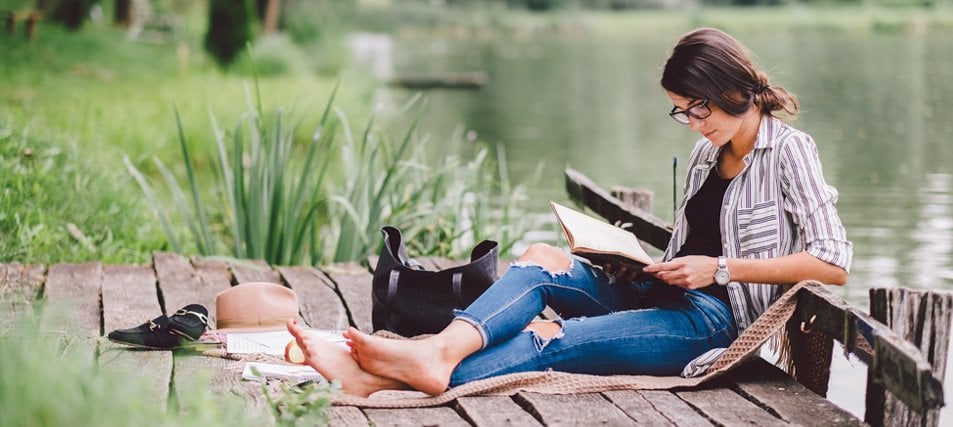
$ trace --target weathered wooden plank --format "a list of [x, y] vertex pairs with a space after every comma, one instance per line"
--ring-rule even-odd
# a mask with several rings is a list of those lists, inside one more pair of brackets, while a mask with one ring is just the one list
[[508, 396], [478, 396], [474, 397], [463, 397], [456, 400], [457, 411], [476, 426], [483, 426], [490, 427], [508, 425], [531, 426], [540, 426], [541, 424]]
[[650, 190], [620, 186], [611, 186], [609, 191], [612, 196], [620, 200], [624, 206], [633, 207], [640, 209], [647, 212], [651, 212], [653, 206], [654, 192]]
[[602, 424], [603, 425], [636, 425], [635, 421], [630, 418], [619, 408], [598, 393], [593, 393], [566, 395], [545, 394], [521, 392], [514, 396], [514, 400], [527, 411], [532, 414], [545, 425], [577, 425], [581, 426]]
[[[925, 291], [900, 288], [875, 288], [870, 290], [871, 313], [874, 318], [885, 323], [902, 338], [917, 347], [931, 367], [932, 377], [924, 379], [928, 383], [945, 377], [947, 352], [949, 347], [951, 316], [953, 312], [953, 294], [946, 292]], [[881, 344], [876, 341], [874, 362], [868, 372], [868, 385], [866, 399], [867, 409], [865, 420], [872, 425], [911, 425], [934, 426], [939, 424], [940, 408], [944, 399], [942, 387], [938, 390], [941, 394], [937, 396], [935, 387], [923, 384], [924, 378], [887, 375], [879, 382], [876, 377], [879, 372], [906, 371], [895, 367], [904, 365], [904, 360], [894, 360], [890, 354], [881, 354]], [[898, 395], [894, 392], [886, 394], [884, 388], [891, 389], [901, 388], [908, 393], [917, 393], [916, 397]], [[905, 383], [890, 388], [889, 380], [897, 380], [915, 385], [912, 389]]]
[[190, 405], [194, 393], [211, 393], [225, 404], [227, 399], [240, 398], [245, 403], [237, 406], [244, 409], [243, 419], [253, 420], [250, 425], [275, 425], [275, 420], [271, 413], [260, 383], [242, 380], [235, 365], [242, 362], [213, 357], [187, 352], [176, 352], [174, 357], [173, 398], [180, 412], [187, 413], [192, 409]]
[[366, 268], [354, 263], [336, 264], [323, 267], [323, 271], [332, 281], [337, 291], [341, 296], [353, 327], [365, 332], [372, 332], [372, 303], [371, 294], [373, 277]]
[[41, 331], [51, 332], [95, 338], [101, 336], [100, 296], [102, 276], [102, 264], [97, 262], [78, 264], [58, 264], [50, 267], [44, 289], [44, 298], [47, 303], [41, 321]]
[[93, 368], [97, 366], [97, 351], [99, 343], [99, 338], [66, 335], [60, 338], [60, 343], [63, 349], [61, 355], [61, 359], [68, 363], [86, 363], [88, 367]]
[[675, 392], [676, 395], [703, 413], [705, 417], [719, 425], [747, 425], [770, 426], [781, 426], [787, 424], [753, 403], [727, 388], [710, 389]]
[[345, 330], [349, 325], [348, 315], [343, 303], [334, 289], [334, 284], [320, 271], [312, 267], [279, 267], [278, 271], [290, 288], [294, 290], [297, 295], [299, 303], [299, 310], [306, 324], [313, 328], [327, 330]]
[[763, 407], [767, 407], [772, 412], [783, 420], [796, 425], [811, 425], [818, 422], [818, 418], [822, 417], [825, 426], [863, 426], [863, 422], [852, 414], [811, 391], [776, 367], [761, 358], [754, 358], [738, 369], [733, 377], [735, 383], [734, 387], [739, 393]]
[[189, 259], [195, 271], [203, 282], [217, 284], [213, 287], [218, 288], [226, 289], [232, 285], [232, 276], [228, 264], [224, 261], [218, 259], [206, 257], [193, 256]]
[[431, 75], [396, 76], [391, 79], [389, 85], [415, 90], [438, 89], [477, 89], [486, 85], [488, 81], [487, 73], [481, 71], [472, 71], [468, 72], [462, 72]]
[[332, 406], [327, 409], [326, 414], [328, 418], [328, 427], [366, 427], [371, 425], [369, 420], [359, 408], [347, 406]]
[[[180, 411], [189, 411], [190, 394], [198, 390], [208, 390], [225, 400], [229, 396], [240, 396], [245, 402], [245, 415], [269, 425], [274, 425], [274, 419], [271, 415], [263, 393], [258, 383], [242, 381], [235, 365], [241, 362], [181, 352], [176, 353], [174, 359], [174, 368], [172, 380], [172, 398], [177, 404]], [[191, 263], [176, 254], [165, 254], [156, 261], [155, 267], [158, 273], [159, 283], [166, 299], [166, 305], [180, 308], [191, 303], [199, 303], [208, 307], [211, 317], [215, 316], [215, 296], [223, 290], [230, 288], [231, 278], [225, 263], [214, 259], [202, 258], [193, 259]]]
[[669, 391], [647, 390], [638, 391], [632, 390], [603, 392], [602, 394], [622, 410], [639, 425], [669, 426], [695, 426], [702, 427], [713, 425], [708, 420], [699, 414], [689, 405]]
[[6, 334], [15, 324], [15, 319], [19, 317], [25, 320], [33, 320], [34, 310], [34, 305], [42, 287], [45, 267], [41, 265], [31, 264], [10, 263], [8, 264], [0, 264], [0, 335]]
[[[154, 272], [150, 267], [109, 265], [103, 267], [102, 295], [104, 331], [108, 332], [117, 329], [135, 327], [161, 314]], [[166, 410], [172, 370], [172, 353], [167, 351], [149, 351], [131, 350], [126, 346], [104, 341], [99, 361], [100, 368], [117, 374], [122, 377], [139, 378], [148, 384], [153, 398], [145, 401]]]
[[365, 413], [368, 419], [373, 425], [378, 427], [389, 426], [419, 426], [423, 425], [436, 426], [467, 426], [471, 425], [451, 409], [446, 407], [432, 407], [430, 408], [388, 409], [366, 409]]
[[228, 263], [237, 284], [249, 282], [267, 282], [281, 284], [280, 274], [271, 268], [268, 264], [261, 260], [241, 260], [239, 261], [233, 261]]
[[[805, 288], [798, 296], [798, 306], [795, 315], [802, 319], [809, 327], [829, 335], [842, 342], [846, 350], [852, 352], [872, 368], [868, 370], [869, 380], [882, 385], [912, 408], [935, 408], [942, 404], [943, 397], [942, 380], [934, 376], [930, 364], [916, 346], [905, 340], [885, 325], [822, 288]], [[872, 344], [880, 364], [876, 365], [874, 358], [863, 346], [857, 345], [858, 337], [862, 337]]]
[[590, 180], [587, 176], [568, 167], [565, 171], [565, 183], [567, 193], [570, 199], [593, 210], [611, 223], [631, 224], [626, 229], [637, 235], [639, 239], [659, 249], [663, 250], [667, 247], [672, 231], [669, 224], [648, 212], [633, 206], [629, 206], [613, 196]]
[[134, 327], [162, 314], [156, 286], [156, 279], [153, 271], [150, 267], [108, 265], [103, 267], [102, 299], [103, 319], [103, 330], [107, 332], [117, 329]]
[[177, 310], [191, 304], [200, 304], [208, 309], [210, 318], [215, 318], [215, 296], [219, 292], [228, 288], [228, 284], [215, 281], [207, 282], [199, 275], [186, 258], [181, 255], [173, 253], [154, 253], [153, 261], [166, 314], [171, 315]]

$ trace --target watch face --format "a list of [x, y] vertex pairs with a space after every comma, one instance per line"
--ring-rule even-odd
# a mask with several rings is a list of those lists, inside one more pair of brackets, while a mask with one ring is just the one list
[[720, 285], [724, 285], [728, 284], [730, 280], [730, 276], [728, 270], [717, 270], [714, 276], [716, 283]]

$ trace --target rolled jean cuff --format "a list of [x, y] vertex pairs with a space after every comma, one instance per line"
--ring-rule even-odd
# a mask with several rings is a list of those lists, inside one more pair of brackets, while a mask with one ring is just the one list
[[489, 339], [485, 326], [478, 319], [462, 310], [453, 309], [454, 320], [460, 320], [472, 325], [477, 330], [482, 339], [481, 350], [486, 349]]

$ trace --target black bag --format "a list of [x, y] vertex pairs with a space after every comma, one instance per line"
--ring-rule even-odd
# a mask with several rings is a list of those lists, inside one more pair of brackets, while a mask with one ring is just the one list
[[372, 323], [375, 331], [383, 329], [408, 337], [423, 334], [437, 333], [452, 321], [453, 309], [462, 309], [469, 305], [496, 280], [498, 256], [498, 242], [485, 240], [477, 245], [471, 252], [470, 263], [439, 271], [427, 271], [418, 263], [408, 257], [400, 231], [394, 227], [386, 226], [381, 229], [384, 237], [384, 243], [374, 274], [372, 288]]

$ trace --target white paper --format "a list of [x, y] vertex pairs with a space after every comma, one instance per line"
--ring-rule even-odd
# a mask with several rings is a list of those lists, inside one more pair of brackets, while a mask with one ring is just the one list
[[[286, 344], [295, 338], [286, 330], [278, 330], [276, 331], [254, 332], [238, 332], [226, 334], [226, 352], [230, 354], [239, 354], [262, 353], [283, 357]], [[330, 342], [339, 343], [343, 346], [346, 346], [341, 331], [307, 329], [307, 333], [313, 335]]]
[[[255, 362], [247, 362], [244, 367], [242, 374], [242, 378], [246, 380], [279, 379], [287, 379], [297, 383], [308, 381], [314, 381], [319, 382], [325, 380], [320, 374], [310, 366], [306, 365], [284, 365]], [[254, 373], [257, 369], [257, 375]]]

